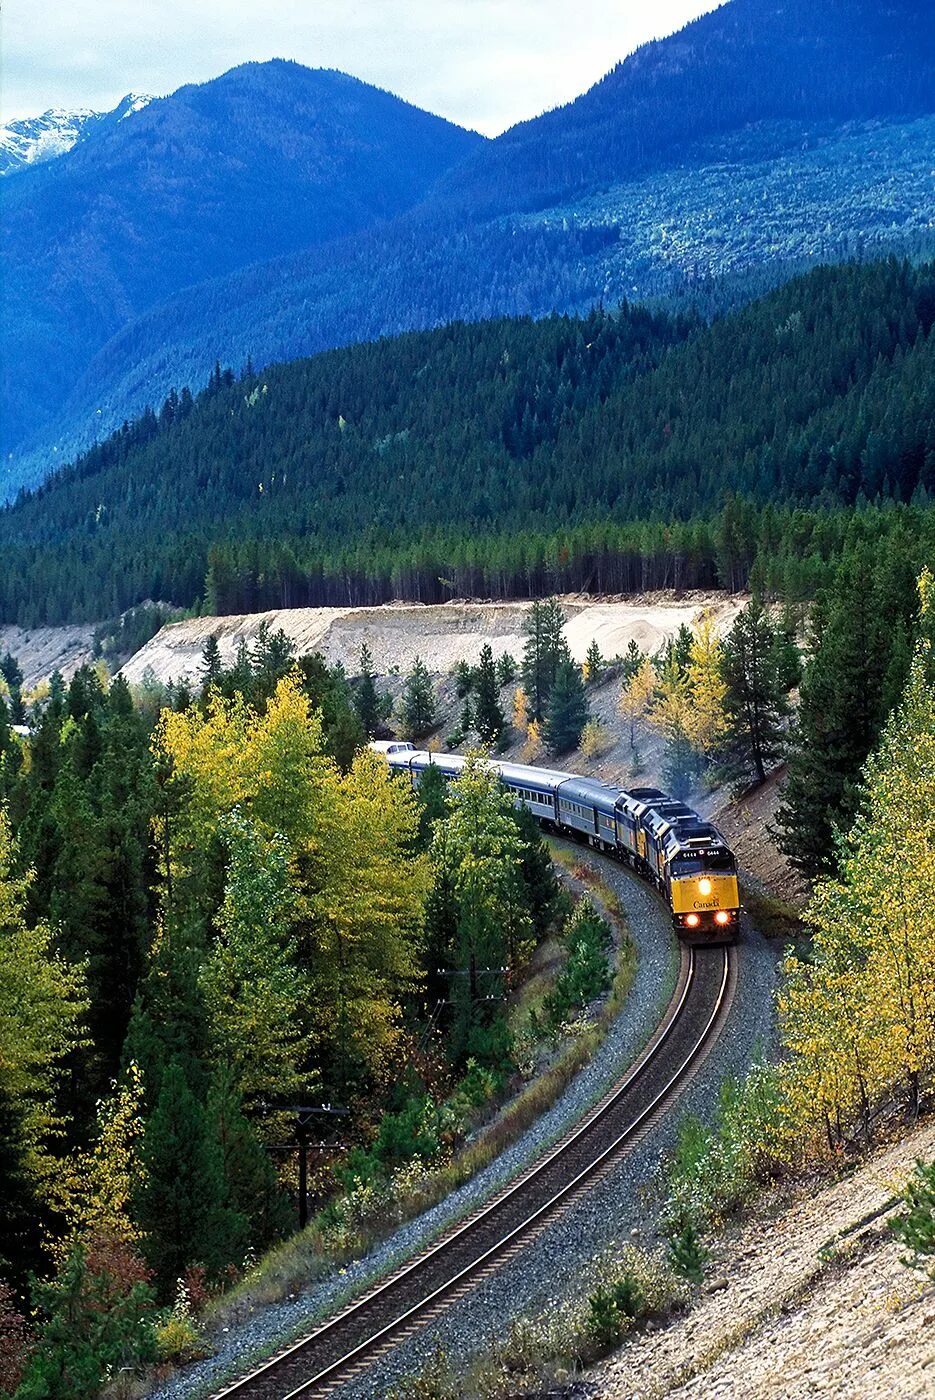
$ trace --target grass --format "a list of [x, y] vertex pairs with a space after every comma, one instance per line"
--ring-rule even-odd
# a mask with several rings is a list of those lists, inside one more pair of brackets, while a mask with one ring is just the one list
[[741, 895], [743, 904], [758, 931], [770, 940], [779, 940], [799, 946], [807, 936], [799, 911], [793, 904], [743, 883]]
[[[267, 1252], [239, 1283], [208, 1306], [205, 1320], [213, 1329], [231, 1325], [258, 1308], [294, 1295], [385, 1241], [399, 1226], [435, 1206], [487, 1167], [556, 1103], [578, 1072], [591, 1060], [626, 1001], [636, 973], [637, 959], [618, 897], [590, 865], [550, 842], [553, 858], [572, 878], [588, 887], [588, 894], [612, 926], [617, 956], [612, 988], [595, 1019], [561, 1047], [548, 1065], [446, 1162], [428, 1169], [416, 1165], [403, 1169], [385, 1189], [361, 1193], [344, 1228], [335, 1229], [332, 1211], [316, 1217], [305, 1229]], [[558, 941], [548, 940], [538, 951], [534, 973], [518, 996], [517, 1009], [528, 1010], [540, 1003], [550, 986], [550, 972], [560, 967]]]

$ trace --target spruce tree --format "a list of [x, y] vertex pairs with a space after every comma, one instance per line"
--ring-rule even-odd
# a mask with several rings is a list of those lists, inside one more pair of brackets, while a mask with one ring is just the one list
[[484, 744], [493, 745], [498, 743], [506, 726], [505, 716], [499, 702], [499, 689], [491, 645], [485, 644], [482, 649], [475, 679], [474, 726], [479, 737]]
[[605, 663], [596, 638], [591, 643], [587, 651], [585, 664], [586, 668], [588, 685], [596, 685], [600, 680], [605, 668]]
[[207, 1106], [207, 1126], [209, 1134], [220, 1150], [221, 1168], [226, 1189], [225, 1206], [248, 1223], [250, 1245], [257, 1250], [264, 1249], [288, 1233], [291, 1223], [291, 1208], [278, 1180], [273, 1164], [250, 1122], [245, 1117], [233, 1074], [222, 1069], [217, 1073], [209, 1094]]
[[354, 705], [366, 739], [372, 738], [377, 731], [380, 721], [380, 704], [376, 686], [376, 674], [373, 667], [372, 656], [369, 647], [363, 643], [360, 652], [360, 674], [354, 693]]
[[171, 1296], [176, 1282], [190, 1265], [201, 1264], [215, 1278], [225, 1266], [241, 1260], [248, 1241], [248, 1221], [228, 1205], [229, 1189], [224, 1177], [224, 1161], [220, 1145], [213, 1138], [203, 1108], [189, 1087], [183, 1065], [173, 1059], [165, 1070], [157, 1102], [146, 1127], [142, 1153], [145, 1170], [137, 1201], [137, 1216], [146, 1236], [146, 1255], [164, 1297]]
[[875, 588], [873, 550], [860, 546], [843, 559], [829, 594], [820, 600], [813, 613], [810, 637], [811, 660], [803, 677], [783, 804], [776, 821], [781, 846], [795, 867], [810, 879], [834, 868], [834, 829], [846, 830], [855, 816], [861, 769], [880, 732], [888, 701], [900, 692], [909, 658], [901, 624], [910, 610], [905, 598], [891, 592], [891, 577]]
[[534, 601], [524, 622], [524, 632], [527, 638], [524, 650], [522, 673], [532, 719], [541, 720], [545, 714], [549, 698], [560, 664], [570, 659], [563, 633], [564, 619], [561, 608], [556, 599], [552, 598], [543, 601]]
[[423, 661], [417, 656], [406, 681], [401, 701], [400, 712], [402, 731], [407, 738], [417, 739], [431, 731], [435, 726], [436, 721], [434, 689], [430, 675]]
[[562, 660], [558, 666], [554, 684], [550, 689], [545, 725], [545, 737], [547, 745], [553, 754], [564, 754], [577, 746], [589, 713], [589, 709], [581, 670], [570, 660]]
[[786, 740], [785, 726], [790, 706], [785, 688], [788, 671], [788, 655], [784, 643], [761, 600], [754, 598], [738, 616], [722, 647], [721, 668], [726, 690], [724, 697], [725, 726], [721, 749], [721, 757], [724, 773], [734, 784], [741, 787], [753, 780], [764, 781], [770, 768], [783, 754]]
[[222, 666], [220, 649], [216, 632], [208, 637], [203, 648], [201, 671], [202, 685], [204, 690], [218, 685], [221, 676]]

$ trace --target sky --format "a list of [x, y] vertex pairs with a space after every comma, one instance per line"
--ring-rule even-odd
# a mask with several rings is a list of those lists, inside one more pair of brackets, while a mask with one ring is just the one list
[[127, 91], [162, 96], [189, 82], [203, 82], [244, 61], [284, 57], [315, 67], [337, 68], [387, 89], [420, 106], [489, 135], [577, 96], [643, 41], [669, 33], [714, 6], [716, 0], [4, 0], [0, 17], [0, 120], [35, 115], [51, 107], [111, 109]]

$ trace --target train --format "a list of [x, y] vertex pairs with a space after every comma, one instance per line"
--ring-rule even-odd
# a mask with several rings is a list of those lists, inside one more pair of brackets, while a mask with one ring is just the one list
[[[564, 771], [485, 759], [514, 797], [514, 805], [526, 807], [544, 828], [579, 839], [627, 864], [659, 889], [669, 908], [676, 933], [686, 942], [729, 943], [739, 936], [741, 913], [736, 859], [720, 832], [686, 804], [654, 787], [638, 787], [626, 790]], [[404, 741], [375, 741], [370, 747], [384, 756], [392, 771], [407, 775], [415, 787], [430, 764], [438, 768], [448, 782], [456, 780], [466, 760], [462, 755], [421, 750]]]

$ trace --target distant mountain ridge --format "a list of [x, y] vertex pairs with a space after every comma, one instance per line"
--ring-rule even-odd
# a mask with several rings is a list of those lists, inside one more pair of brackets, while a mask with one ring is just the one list
[[[935, 211], [931, 166], [935, 111], [935, 7], [925, 0], [731, 0], [675, 35], [640, 49], [576, 101], [485, 142], [455, 128], [442, 158], [423, 167], [395, 207], [375, 189], [365, 215], [345, 205], [342, 221], [319, 218], [314, 229], [294, 227], [295, 189], [281, 221], [257, 219], [250, 258], [229, 257], [230, 221], [194, 233], [200, 264], [159, 283], [163, 249], [154, 243], [145, 297], [121, 262], [141, 262], [131, 238], [135, 194], [118, 201], [117, 232], [93, 259], [63, 269], [57, 258], [55, 309], [42, 300], [50, 266], [10, 300], [5, 360], [18, 366], [3, 386], [8, 409], [0, 492], [35, 478], [176, 385], [203, 385], [214, 362], [267, 364], [341, 344], [462, 319], [581, 310], [631, 297], [682, 295], [725, 273], [776, 281], [789, 269], [883, 249], [930, 254]], [[37, 170], [17, 179], [26, 224], [39, 228], [83, 198], [69, 181], [80, 160], [83, 179], [117, 180], [120, 160], [103, 172], [86, 149], [52, 165], [40, 190]], [[252, 91], [293, 130], [296, 65], [250, 65]], [[186, 89], [145, 112], [147, 130], [169, 103], [173, 113], [192, 112], [192, 95], [236, 88], [232, 112], [248, 103], [237, 71], [202, 89]], [[145, 189], [174, 188], [175, 142], [150, 140]], [[239, 159], [267, 171], [266, 126], [244, 123]], [[69, 329], [103, 301], [113, 307], [108, 324]], [[48, 346], [71, 337], [69, 366], [49, 364]], [[24, 441], [38, 421], [43, 431], [31, 456]], [[78, 218], [75, 240], [86, 250], [87, 219]], [[36, 254], [20, 242], [12, 261]], [[196, 121], [186, 140], [204, 139]], [[176, 236], [187, 246], [180, 214]]]
[[67, 153], [81, 140], [140, 110], [154, 100], [151, 96], [129, 93], [110, 112], [87, 109], [50, 109], [36, 117], [14, 119], [0, 127], [0, 177], [33, 165], [42, 164]]
[[60, 407], [95, 351], [135, 318], [181, 290], [254, 263], [365, 229], [375, 222], [393, 218], [421, 198], [440, 173], [485, 139], [346, 75], [278, 60], [238, 67], [218, 79], [151, 102], [129, 122], [115, 122], [92, 140], [80, 140], [60, 159], [22, 170], [3, 187], [3, 447], [8, 450], [31, 428]]

